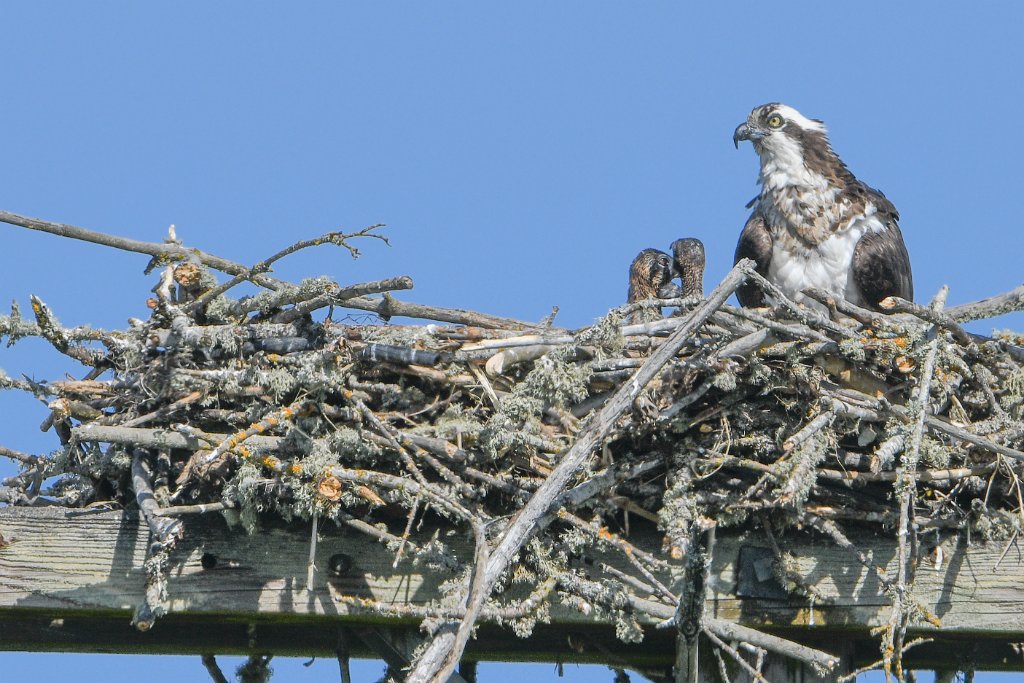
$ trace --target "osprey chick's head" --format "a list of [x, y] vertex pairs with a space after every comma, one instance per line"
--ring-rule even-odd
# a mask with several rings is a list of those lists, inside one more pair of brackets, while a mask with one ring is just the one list
[[698, 295], [703, 296], [703, 277], [705, 265], [705, 251], [703, 243], [698, 238], [682, 238], [674, 241], [671, 245], [675, 269], [682, 281], [683, 285], [682, 296]]
[[734, 144], [738, 149], [739, 141], [750, 140], [759, 155], [774, 152], [792, 146], [793, 142], [801, 143], [808, 136], [817, 136], [825, 140], [827, 132], [822, 121], [807, 118], [791, 107], [778, 103], [770, 103], [754, 108], [745, 122], [735, 129], [733, 137]]
[[649, 248], [641, 251], [630, 266], [628, 299], [630, 303], [647, 299], [663, 297], [670, 292], [671, 281], [675, 275], [675, 270], [672, 256], [657, 249]]

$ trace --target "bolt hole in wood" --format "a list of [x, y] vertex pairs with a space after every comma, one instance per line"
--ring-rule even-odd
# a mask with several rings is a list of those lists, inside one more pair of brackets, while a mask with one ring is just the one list
[[353, 564], [352, 559], [349, 555], [342, 553], [335, 553], [329, 558], [328, 565], [329, 571], [332, 576], [341, 577], [347, 574], [351, 569]]

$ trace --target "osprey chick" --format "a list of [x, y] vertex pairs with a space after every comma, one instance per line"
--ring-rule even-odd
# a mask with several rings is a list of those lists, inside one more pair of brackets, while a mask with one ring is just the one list
[[[628, 302], [633, 303], [648, 299], [663, 298], [676, 294], [672, 280], [675, 274], [672, 257], [666, 253], [656, 249], [649, 248], [641, 251], [630, 265], [629, 274]], [[638, 310], [631, 315], [629, 322], [639, 322], [657, 319], [661, 314], [660, 309], [646, 309], [647, 315]]]
[[705, 251], [703, 243], [698, 238], [681, 238], [674, 241], [671, 245], [675, 269], [681, 279], [682, 285], [682, 296], [689, 296], [693, 295], [704, 296], [703, 278], [705, 265]]
[[[879, 302], [890, 295], [912, 300], [913, 288], [910, 261], [898, 224], [898, 212], [883, 194], [858, 180], [831, 148], [823, 122], [806, 118], [793, 108], [773, 102], [753, 109], [746, 122], [736, 128], [733, 140], [738, 149], [739, 141], [750, 140], [760, 158], [760, 195], [754, 200], [752, 213], [741, 234], [734, 259], [753, 258], [757, 271], [797, 302], [816, 307], [821, 306], [801, 293], [804, 288], [820, 288], [862, 307], [879, 310]], [[766, 305], [762, 292], [753, 284], [745, 284], [736, 293], [742, 306], [754, 307]]]

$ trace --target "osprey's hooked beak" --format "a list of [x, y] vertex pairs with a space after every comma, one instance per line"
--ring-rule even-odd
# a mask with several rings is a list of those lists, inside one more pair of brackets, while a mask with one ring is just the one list
[[674, 260], [666, 254], [666, 262], [662, 263], [663, 269], [662, 274], [667, 277], [668, 281], [658, 289], [658, 298], [676, 298], [681, 296], [681, 290], [678, 285], [674, 284], [671, 280], [677, 277], [681, 277], [682, 275], [677, 268]]
[[658, 298], [664, 299], [677, 298], [682, 298], [682, 288], [673, 282], [669, 282], [658, 289]]
[[744, 122], [735, 129], [733, 137], [734, 146], [738, 149], [739, 142], [745, 140], [756, 141], [762, 139], [765, 135], [763, 131]]

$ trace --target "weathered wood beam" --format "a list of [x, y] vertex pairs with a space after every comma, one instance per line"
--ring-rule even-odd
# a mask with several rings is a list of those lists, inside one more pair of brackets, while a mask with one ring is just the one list
[[[142, 567], [150, 532], [137, 514], [56, 509], [5, 508], [0, 511], [0, 649], [183, 653], [272, 651], [281, 654], [335, 654], [339, 630], [370, 625], [415, 628], [418, 619], [383, 615], [337, 599], [344, 595], [402, 608], [426, 606], [439, 598], [439, 584], [451, 576], [419, 570], [406, 560], [393, 569], [394, 553], [362, 534], [326, 526], [316, 547], [314, 584], [307, 591], [308, 529], [273, 525], [252, 536], [228, 526], [220, 515], [184, 516], [185, 534], [172, 556], [169, 580], [169, 613], [144, 635], [130, 627], [131, 611], [144, 599], [145, 575]], [[877, 658], [877, 643], [866, 631], [887, 621], [890, 607], [875, 575], [827, 540], [780, 542], [795, 557], [796, 571], [828, 602], [783, 597], [772, 584], [769, 552], [761, 538], [719, 532], [707, 598], [708, 617], [764, 630], [827, 652], [839, 651], [838, 643], [856, 641], [855, 665]], [[954, 668], [966, 645], [950, 648], [947, 642], [969, 643], [978, 668], [1024, 669], [1024, 659], [1015, 644], [1024, 640], [1024, 551], [1004, 542], [966, 544], [959, 535], [945, 538], [940, 544], [928, 533], [921, 555], [928, 558], [944, 557], [941, 563], [926, 559], [918, 570], [914, 597], [943, 620], [942, 630], [918, 624], [911, 630], [937, 639], [937, 645], [915, 648], [909, 661]], [[629, 645], [615, 641], [613, 626], [564, 608], [554, 608], [550, 625], [539, 625], [532, 639], [520, 640], [507, 631], [484, 623], [466, 655], [471, 659], [606, 661], [599, 648], [604, 647], [634, 666], [671, 664], [674, 656], [674, 629], [648, 629], [643, 644]], [[853, 540], [879, 567], [894, 567], [896, 548], [892, 538], [865, 536]], [[635, 533], [629, 539], [640, 548], [658, 553], [659, 535]], [[350, 567], [336, 577], [327, 573], [331, 557], [347, 554]], [[575, 633], [595, 646], [578, 653], [569, 648], [564, 634]], [[456, 552], [472, 557], [470, 542], [449, 540]], [[353, 638], [356, 656], [370, 654]], [[609, 555], [593, 565], [616, 560]]]

